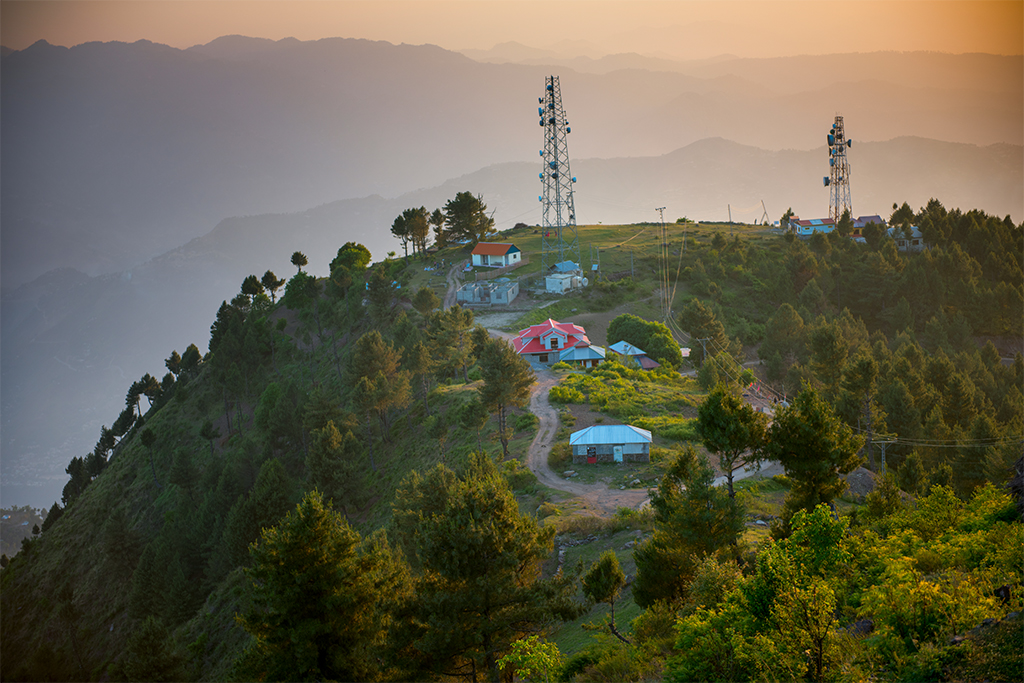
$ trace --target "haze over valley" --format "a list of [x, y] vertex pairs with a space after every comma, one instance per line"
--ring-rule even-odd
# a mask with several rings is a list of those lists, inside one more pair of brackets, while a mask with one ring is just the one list
[[540, 222], [537, 103], [546, 75], [558, 74], [572, 133], [569, 140], [579, 225], [654, 221], [656, 206], [667, 206], [665, 219], [728, 220], [751, 222], [762, 218], [762, 200], [774, 222], [789, 208], [806, 218], [828, 216], [826, 132], [837, 112], [846, 117], [854, 213], [888, 216], [895, 201], [919, 208], [935, 196], [948, 208], [978, 209], [1019, 222], [1024, 218], [1024, 66], [1020, 55], [883, 52], [680, 60], [661, 55], [576, 53], [512, 44], [461, 50], [347, 38], [307, 40], [227, 36], [185, 49], [149, 42], [89, 42], [67, 48], [43, 42], [3, 52], [0, 107], [2, 260], [2, 495], [5, 504], [48, 505], [59, 498], [69, 458], [86, 453], [123, 407], [124, 391], [142, 373], [164, 374], [163, 359], [193, 343], [205, 350], [214, 313], [250, 273], [291, 276], [290, 254], [297, 249], [309, 255], [309, 272], [326, 276], [329, 261], [344, 242], [361, 241], [378, 261], [400, 247], [388, 229], [402, 209], [421, 206], [434, 210], [463, 190], [482, 195], [499, 229]]

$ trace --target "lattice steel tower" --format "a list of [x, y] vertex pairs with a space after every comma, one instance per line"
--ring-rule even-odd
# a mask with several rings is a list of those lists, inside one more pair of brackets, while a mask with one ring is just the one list
[[849, 210], [852, 217], [852, 204], [850, 196], [849, 180], [850, 172], [846, 149], [852, 146], [852, 141], [846, 138], [844, 129], [843, 116], [836, 115], [834, 124], [827, 137], [830, 169], [830, 175], [823, 179], [824, 185], [830, 188], [830, 204], [829, 217], [837, 223], [845, 210]]
[[539, 124], [544, 128], [544, 148], [539, 152], [544, 161], [543, 171], [539, 175], [543, 185], [543, 193], [539, 198], [543, 205], [542, 230], [542, 263], [545, 270], [563, 261], [571, 261], [581, 267], [580, 255], [573, 196], [573, 184], [577, 180], [571, 175], [567, 145], [567, 136], [571, 131], [566, 120], [561, 98], [558, 76], [550, 76], [546, 78], [545, 96], [538, 99]]

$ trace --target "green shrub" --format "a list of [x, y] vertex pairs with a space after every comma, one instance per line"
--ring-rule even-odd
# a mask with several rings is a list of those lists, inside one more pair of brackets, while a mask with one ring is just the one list
[[551, 370], [572, 370], [573, 366], [563, 361], [559, 361], [551, 366]]
[[597, 652], [588, 649], [574, 655], [568, 659], [558, 677], [558, 681], [565, 683], [572, 681], [589, 667], [595, 664], [599, 661], [599, 656]]
[[515, 420], [514, 429], [516, 432], [527, 431], [535, 429], [539, 421], [536, 415], [528, 412], [517, 416]]
[[640, 416], [633, 421], [634, 425], [651, 431], [660, 437], [681, 441], [699, 441], [699, 436], [696, 430], [696, 420], [677, 416]]
[[569, 403], [581, 404], [586, 402], [585, 398], [579, 390], [561, 385], [555, 385], [549, 391], [548, 397], [550, 402], [566, 404]]
[[511, 489], [519, 491], [525, 491], [537, 485], [537, 478], [530, 470], [526, 468], [517, 460], [510, 460], [503, 463], [503, 473]]
[[566, 442], [561, 442], [555, 444], [552, 448], [548, 458], [549, 467], [557, 472], [565, 469], [572, 464], [572, 453], [571, 446]]
[[561, 514], [559, 509], [556, 506], [549, 502], [544, 502], [538, 507], [537, 514], [537, 518], [542, 519], [555, 515]]

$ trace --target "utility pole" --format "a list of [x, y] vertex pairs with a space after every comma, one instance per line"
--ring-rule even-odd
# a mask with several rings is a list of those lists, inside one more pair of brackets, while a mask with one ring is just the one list
[[710, 338], [704, 338], [700, 339], [695, 340], [701, 344], [702, 348], [702, 365], [707, 359], [706, 342], [710, 340]]
[[664, 220], [664, 211], [666, 207], [656, 207], [655, 210], [659, 212], [661, 227], [661, 266], [663, 271], [661, 276], [662, 294], [662, 305], [664, 317], [667, 319], [669, 315], [670, 303], [668, 289], [668, 247], [666, 230]]
[[884, 475], [886, 470], [886, 460], [885, 456], [886, 446], [896, 442], [895, 438], [891, 440], [879, 441], [874, 442], [880, 445], [881, 451], [881, 474]]

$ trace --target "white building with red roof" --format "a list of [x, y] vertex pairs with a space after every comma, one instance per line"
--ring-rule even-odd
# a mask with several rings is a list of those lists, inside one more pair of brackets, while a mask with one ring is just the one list
[[511, 243], [491, 243], [479, 242], [471, 252], [472, 266], [504, 267], [520, 262], [521, 258], [521, 250]]
[[560, 323], [549, 318], [548, 320], [520, 331], [519, 335], [512, 340], [513, 347], [521, 355], [529, 357], [543, 364], [550, 364], [558, 361], [563, 350], [584, 347], [589, 347], [591, 343], [583, 327], [572, 323]]

